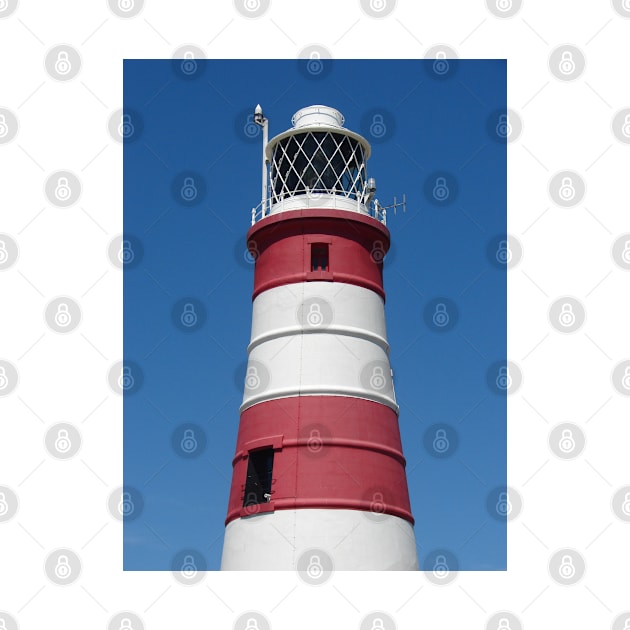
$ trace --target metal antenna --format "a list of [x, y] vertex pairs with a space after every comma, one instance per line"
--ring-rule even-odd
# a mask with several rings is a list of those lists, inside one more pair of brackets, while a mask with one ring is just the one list
[[398, 202], [396, 196], [394, 196], [393, 203], [387, 206], [383, 206], [379, 204], [381, 209], [393, 209], [395, 215], [397, 208], [401, 207], [403, 212], [406, 212], [406, 194], [403, 193], [403, 198], [402, 202]]

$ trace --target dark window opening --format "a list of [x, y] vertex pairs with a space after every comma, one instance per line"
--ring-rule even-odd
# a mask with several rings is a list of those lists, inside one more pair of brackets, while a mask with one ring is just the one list
[[327, 243], [313, 243], [311, 246], [311, 271], [329, 271], [329, 247]]
[[272, 448], [263, 449], [249, 452], [247, 475], [245, 487], [243, 507], [271, 501], [271, 492], [274, 452]]

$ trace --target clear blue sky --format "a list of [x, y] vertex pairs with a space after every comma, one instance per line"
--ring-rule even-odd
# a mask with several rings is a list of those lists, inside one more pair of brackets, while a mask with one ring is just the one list
[[[174, 556], [189, 549], [199, 559], [198, 568], [219, 569], [251, 321], [252, 266], [244, 255], [252, 207], [260, 203], [261, 137], [248, 137], [247, 115], [260, 102], [269, 121], [271, 137], [289, 128], [292, 114], [305, 105], [330, 104], [344, 113], [347, 127], [366, 136], [373, 146], [367, 174], [377, 179], [377, 198], [385, 205], [406, 192], [407, 212], [387, 217], [393, 245], [385, 263], [386, 315], [410, 494], [421, 567], [441, 548], [454, 554], [459, 570], [498, 570], [506, 568], [506, 525], [488, 510], [506, 481], [506, 395], [493, 384], [506, 354], [506, 271], [493, 257], [506, 228], [506, 144], [494, 131], [506, 106], [506, 62], [502, 60], [457, 60], [445, 74], [434, 74], [432, 60], [333, 60], [318, 74], [309, 74], [305, 60], [199, 61], [185, 73], [177, 60], [126, 60], [124, 64], [124, 106], [134, 130], [124, 147], [124, 229], [135, 256], [124, 272], [124, 354], [136, 383], [124, 398], [124, 482], [138, 506], [125, 525], [124, 564], [126, 570], [171, 570]], [[431, 449], [438, 427], [442, 424], [450, 444], [445, 457]], [[431, 325], [437, 302], [445, 304], [451, 321], [440, 330]], [[178, 319], [184, 303], [193, 303], [198, 324], [188, 329]], [[450, 189], [445, 203], [435, 199], [432, 192], [440, 176]], [[190, 455], [180, 448], [187, 428], [193, 430], [197, 447]], [[191, 176], [197, 191], [192, 202], [182, 198], [179, 192]], [[387, 131], [371, 127], [382, 121]]]

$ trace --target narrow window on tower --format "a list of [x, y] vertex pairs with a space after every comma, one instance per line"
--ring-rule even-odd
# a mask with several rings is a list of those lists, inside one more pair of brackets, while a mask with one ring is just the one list
[[249, 452], [247, 475], [244, 494], [243, 507], [262, 503], [269, 502], [271, 498], [271, 493], [274, 453], [273, 448], [266, 448]]
[[329, 271], [329, 245], [326, 243], [311, 243], [311, 271]]

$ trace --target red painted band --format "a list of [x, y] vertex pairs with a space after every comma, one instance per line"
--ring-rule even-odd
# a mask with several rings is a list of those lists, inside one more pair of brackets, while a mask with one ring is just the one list
[[280, 212], [266, 217], [260, 220], [250, 227], [247, 233], [247, 240], [252, 239], [260, 229], [267, 228], [272, 225], [297, 220], [301, 223], [305, 219], [309, 220], [315, 218], [337, 219], [346, 222], [345, 233], [353, 234], [348, 228], [348, 224], [353, 223], [351, 229], [358, 233], [358, 224], [369, 226], [381, 233], [381, 238], [386, 239], [389, 244], [389, 229], [379, 221], [367, 215], [356, 212], [344, 210], [303, 208], [303, 209]]
[[[256, 260], [253, 298], [268, 289], [289, 284], [317, 280], [349, 283], [372, 290], [385, 299], [382, 276], [383, 258], [389, 249], [390, 238], [388, 229], [378, 221], [370, 217], [353, 212], [339, 210], [307, 209], [284, 212], [266, 217], [250, 228], [247, 237], [249, 250]], [[328, 244], [328, 269], [312, 271], [311, 248], [318, 243]]]
[[[374, 511], [369, 506], [376, 503], [382, 512], [403, 518], [413, 523], [411, 512], [397, 416], [395, 411], [383, 404], [359, 398], [339, 396], [298, 396], [271, 400], [250, 407], [241, 414], [226, 523], [254, 510], [263, 511], [312, 507]], [[253, 447], [274, 449], [270, 503], [243, 508], [249, 452]]]

